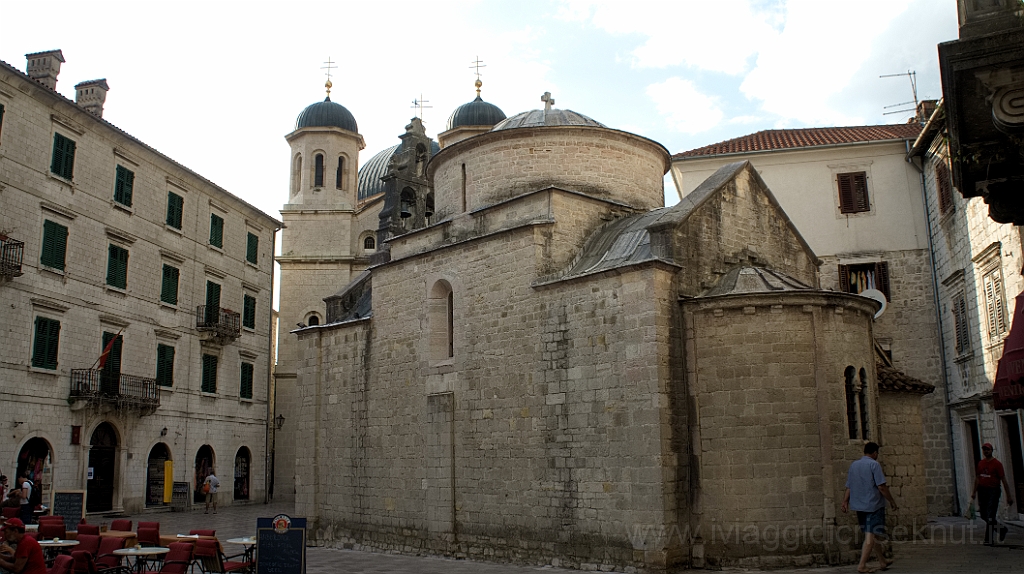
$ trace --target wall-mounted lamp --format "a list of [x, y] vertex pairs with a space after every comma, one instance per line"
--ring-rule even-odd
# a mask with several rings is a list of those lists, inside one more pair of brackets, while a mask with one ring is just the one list
[[166, 436], [168, 433], [168, 429], [169, 428], [165, 427], [161, 429], [160, 435], [161, 437]]
[[280, 414], [274, 419], [275, 421], [277, 430], [282, 428], [285, 421], [285, 417], [281, 414]]

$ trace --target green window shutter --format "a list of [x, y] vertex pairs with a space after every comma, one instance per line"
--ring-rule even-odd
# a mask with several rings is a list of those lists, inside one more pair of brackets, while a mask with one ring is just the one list
[[259, 237], [252, 233], [248, 233], [247, 238], [246, 260], [253, 264], [258, 264], [258, 253]]
[[53, 370], [57, 368], [57, 354], [59, 341], [60, 325], [59, 321], [37, 316], [35, 323], [35, 339], [33, 349], [32, 363], [33, 367]]
[[43, 245], [40, 263], [45, 266], [61, 270], [65, 270], [66, 250], [68, 228], [49, 220], [44, 221]]
[[256, 303], [256, 298], [249, 295], [244, 295], [243, 300], [243, 316], [242, 321], [243, 327], [254, 329], [255, 327]]
[[214, 246], [221, 248], [223, 247], [223, 229], [224, 219], [215, 214], [211, 214], [210, 235], [209, 243]]
[[0, 105], [0, 134], [2, 134], [3, 120], [5, 108], [1, 103]]
[[217, 323], [219, 319], [220, 307], [220, 300], [221, 286], [208, 280], [206, 292], [206, 308], [204, 320], [207, 323]]
[[76, 145], [74, 141], [56, 132], [54, 136], [53, 152], [51, 164], [51, 172], [66, 179], [72, 179]]
[[156, 381], [158, 385], [168, 387], [173, 386], [173, 372], [175, 348], [167, 345], [158, 344], [157, 353], [157, 368]]
[[178, 299], [179, 275], [179, 269], [169, 265], [163, 264], [162, 281], [160, 300], [166, 303], [177, 305]]
[[169, 226], [175, 229], [182, 229], [183, 205], [183, 197], [180, 196], [172, 192], [168, 192], [166, 223]]
[[252, 399], [253, 383], [253, 373], [254, 369], [253, 364], [244, 362], [241, 365], [240, 397], [246, 399]]
[[134, 173], [120, 165], [117, 165], [116, 170], [115, 192], [114, 197], [115, 201], [129, 207], [132, 207], [132, 197], [133, 191]]
[[127, 269], [128, 261], [128, 250], [112, 244], [109, 245], [108, 265], [107, 278], [106, 282], [108, 285], [122, 289], [126, 288]]
[[215, 393], [216, 389], [217, 369], [218, 357], [213, 355], [202, 354], [202, 384], [201, 391], [207, 393]]

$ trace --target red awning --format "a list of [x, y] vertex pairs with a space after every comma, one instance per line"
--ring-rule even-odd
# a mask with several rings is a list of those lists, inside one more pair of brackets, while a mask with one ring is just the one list
[[1024, 317], [1024, 291], [1017, 296], [1010, 332], [1004, 342], [1003, 354], [998, 364], [996, 379], [993, 390], [994, 398], [994, 405], [996, 409], [1015, 409], [1024, 408]]

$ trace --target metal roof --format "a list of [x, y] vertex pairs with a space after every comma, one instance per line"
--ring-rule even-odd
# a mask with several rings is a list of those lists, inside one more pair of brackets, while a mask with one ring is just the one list
[[455, 109], [448, 120], [447, 129], [449, 130], [465, 126], [492, 126], [506, 119], [506, 116], [502, 110], [493, 104], [484, 101], [478, 95], [474, 101], [462, 105]]
[[553, 109], [549, 110], [533, 110], [520, 113], [506, 119], [495, 126], [491, 131], [497, 131], [509, 129], [552, 126], [586, 126], [607, 128], [608, 127], [586, 116], [568, 109]]
[[338, 127], [358, 134], [357, 124], [353, 115], [342, 105], [332, 102], [328, 96], [323, 102], [314, 103], [303, 110], [297, 118], [295, 129], [314, 127]]

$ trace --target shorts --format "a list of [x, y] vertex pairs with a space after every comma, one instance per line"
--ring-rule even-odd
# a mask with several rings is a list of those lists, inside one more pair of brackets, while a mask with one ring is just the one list
[[885, 537], [885, 508], [884, 507], [872, 512], [857, 511], [858, 524], [863, 533], [871, 533], [881, 537]]
[[205, 495], [205, 500], [207, 504], [214, 503], [215, 499], [216, 493], [212, 492], [207, 492]]

